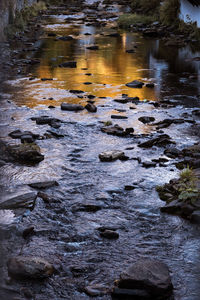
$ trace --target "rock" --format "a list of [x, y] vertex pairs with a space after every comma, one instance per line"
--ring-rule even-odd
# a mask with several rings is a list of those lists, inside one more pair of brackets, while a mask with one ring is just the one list
[[87, 204], [79, 203], [81, 204], [76, 204], [72, 207], [72, 211], [74, 212], [78, 211], [89, 212], [95, 212], [102, 209], [102, 206], [98, 204], [92, 203], [85, 203]]
[[[140, 292], [146, 292], [145, 296], [148, 299], [165, 299], [171, 295], [173, 287], [172, 284], [168, 268], [165, 264], [157, 260], [153, 259], [152, 260], [148, 259], [144, 259], [136, 262], [121, 274], [118, 282], [117, 283], [118, 288], [125, 290], [125, 289], [129, 290], [138, 291], [140, 296], [141, 296]], [[149, 298], [147, 297], [149, 293]]]
[[114, 119], [128, 119], [128, 117], [127, 116], [117, 115], [111, 115], [111, 118]]
[[118, 159], [122, 159], [126, 156], [125, 155], [123, 151], [113, 150], [111, 151], [106, 151], [99, 154], [99, 159], [103, 162], [110, 162]]
[[78, 104], [73, 104], [63, 103], [61, 104], [61, 108], [62, 110], [71, 111], [80, 111], [84, 109], [84, 108], [83, 106]]
[[142, 88], [144, 84], [144, 83], [137, 80], [135, 80], [133, 81], [128, 83], [125, 85], [131, 88]]
[[151, 148], [153, 146], [159, 146], [159, 147], [174, 143], [176, 142], [171, 141], [169, 136], [167, 134], [163, 134], [157, 137], [147, 141], [139, 144], [138, 146], [140, 147], [147, 148]]
[[49, 188], [53, 186], [57, 186], [59, 185], [57, 181], [43, 181], [45, 182], [40, 182], [30, 183], [29, 186], [33, 188], [40, 189], [44, 189]]
[[7, 264], [8, 268], [8, 272], [10, 276], [16, 278], [16, 279], [20, 278], [35, 279], [42, 279], [46, 278], [50, 276], [54, 273], [54, 268], [49, 262], [44, 259], [39, 257], [23, 256], [17, 256], [10, 259], [9, 260]]
[[137, 186], [129, 185], [125, 185], [124, 188], [125, 190], [130, 191], [135, 189], [136, 187]]
[[123, 128], [116, 124], [115, 126], [107, 127], [109, 126], [103, 127], [102, 126], [101, 131], [108, 134], [113, 135], [120, 137], [124, 137], [129, 136], [134, 132], [134, 129], [132, 128], [127, 128], [124, 130]]
[[9, 136], [13, 138], [14, 139], [21, 139], [22, 136], [28, 135], [34, 140], [39, 138], [39, 134], [35, 134], [29, 131], [25, 131], [23, 132], [20, 130], [16, 130], [14, 131], [10, 133], [9, 132]]
[[57, 124], [59, 126], [60, 126], [60, 122], [61, 122], [59, 119], [50, 117], [48, 116], [42, 116], [38, 117], [35, 117], [30, 119], [36, 121], [36, 124], [39, 125], [46, 125], [46, 124], [50, 126], [55, 126]]
[[66, 62], [59, 64], [59, 67], [70, 68], [76, 68], [77, 66], [77, 62], [73, 61], [69, 61], [67, 62]]
[[110, 37], [120, 37], [120, 34], [116, 32], [115, 33], [111, 33], [106, 36]]
[[174, 147], [170, 148], [169, 148], [164, 151], [164, 154], [169, 157], [171, 158], [182, 157], [182, 151]]
[[47, 34], [49, 35], [47, 36], [51, 37], [55, 37], [56, 35], [56, 33], [51, 32]]
[[41, 78], [41, 81], [52, 81], [54, 79], [52, 78]]
[[144, 116], [143, 117], [139, 117], [138, 120], [143, 123], [145, 124], [148, 123], [155, 121], [155, 118], [154, 117]]
[[163, 212], [171, 214], [181, 214], [182, 207], [182, 203], [178, 200], [174, 200], [170, 202], [171, 203], [165, 205], [165, 206], [160, 208], [161, 212]]
[[148, 168], [152, 167], [156, 167], [156, 162], [148, 161], [144, 162], [142, 164], [143, 167]]
[[94, 284], [90, 285], [86, 287], [85, 287], [84, 291], [85, 289], [85, 293], [92, 297], [105, 295], [106, 294], [108, 293], [108, 289], [105, 285], [101, 284]]
[[135, 53], [135, 50], [133, 49], [128, 49], [127, 48], [126, 53]]
[[200, 210], [196, 210], [198, 211], [194, 211], [191, 215], [191, 220], [193, 223], [200, 224]]
[[86, 49], [91, 50], [99, 50], [99, 46], [95, 45], [91, 46], [86, 47]]
[[64, 41], [70, 41], [75, 39], [71, 36], [61, 36], [63, 37], [58, 37], [59, 40]]
[[148, 300], [152, 299], [150, 295], [147, 291], [136, 289], [122, 289], [115, 287], [114, 288], [112, 291], [112, 299], [115, 300], [121, 299], [122, 300], [143, 300], [147, 299]]
[[21, 136], [21, 142], [24, 143], [33, 143], [35, 140], [32, 135], [24, 134], [22, 135]]
[[65, 136], [63, 134], [53, 130], [47, 130], [46, 134], [49, 135], [49, 134], [56, 138], [62, 138]]
[[150, 88], [154, 88], [155, 84], [153, 83], [146, 83], [145, 87]]
[[91, 95], [86, 96], [90, 99], [93, 99], [97, 96]]
[[25, 239], [34, 233], [34, 226], [31, 226], [27, 228], [23, 230], [23, 231], [22, 235], [24, 239]]
[[93, 104], [92, 103], [88, 103], [85, 107], [89, 112], [96, 112], [97, 111], [97, 107]]
[[33, 144], [25, 144], [8, 146], [7, 151], [8, 149], [8, 153], [12, 156], [14, 160], [19, 161], [23, 163], [28, 163], [35, 164], [41, 162], [43, 159], [44, 161], [44, 154], [43, 156], [40, 152], [40, 149], [38, 145], [31, 143]]
[[23, 188], [20, 192], [20, 190], [14, 193], [10, 193], [7, 195], [3, 195], [1, 196], [0, 205], [0, 209], [10, 209], [27, 208], [31, 208], [34, 206], [36, 198], [37, 198], [37, 194], [36, 192], [28, 191], [23, 191]]
[[119, 236], [118, 232], [111, 230], [105, 229], [107, 230], [105, 230], [102, 232], [100, 232], [100, 236], [108, 239], [118, 239], [119, 237]]
[[184, 119], [165, 119], [161, 121], [153, 124], [154, 125], [159, 125], [155, 128], [159, 129], [166, 128], [170, 126], [172, 124], [179, 124], [184, 123]]
[[83, 84], [87, 85], [91, 85], [93, 83], [91, 82], [84, 82]]
[[69, 90], [70, 93], [79, 94], [84, 93], [84, 91], [80, 90]]

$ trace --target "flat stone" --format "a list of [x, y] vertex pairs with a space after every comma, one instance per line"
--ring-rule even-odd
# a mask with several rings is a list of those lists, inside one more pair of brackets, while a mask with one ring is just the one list
[[12, 193], [12, 192], [7, 195], [3, 195], [1, 196], [0, 205], [0, 209], [9, 209], [28, 208], [32, 208], [34, 205], [35, 201], [37, 197], [37, 192], [24, 190], [22, 188], [21, 192], [20, 190]]
[[157, 260], [153, 259], [144, 259], [136, 262], [126, 270], [120, 275], [120, 279], [117, 284], [119, 289], [126, 289], [133, 290], [138, 289], [146, 292], [150, 294], [153, 299], [165, 299], [166, 297], [171, 295], [173, 287], [172, 284], [169, 272], [167, 265]]
[[103, 162], [108, 162], [113, 161], [118, 159], [122, 159], [125, 155], [123, 151], [113, 150], [111, 151], [106, 151], [99, 154], [99, 159]]
[[166, 134], [162, 134], [155, 138], [149, 140], [145, 142], [139, 144], [138, 146], [141, 147], [146, 148], [150, 148], [154, 146], [160, 146], [158, 147], [164, 146], [166, 145], [176, 143], [172, 141], [171, 141], [169, 136]]
[[125, 85], [131, 88], [142, 88], [144, 84], [144, 83], [137, 80], [135, 80], [133, 81], [128, 83]]
[[182, 209], [182, 205], [184, 205], [178, 200], [175, 200], [171, 201], [171, 202], [167, 204], [163, 207], [160, 208], [161, 212], [163, 212], [171, 214], [181, 214]]
[[101, 284], [94, 284], [90, 285], [86, 287], [85, 288], [86, 295], [87, 293], [88, 295], [93, 297], [97, 296], [101, 296], [104, 295], [108, 293], [108, 289], [105, 285]]
[[142, 166], [146, 168], [156, 167], [156, 162], [148, 161], [144, 162], [143, 161]]
[[24, 134], [22, 135], [21, 136], [21, 142], [24, 143], [33, 143], [35, 140], [32, 135]]
[[77, 62], [73, 61], [69, 61], [67, 62], [66, 62], [59, 64], [59, 67], [70, 68], [76, 68], [77, 66]]
[[114, 119], [128, 119], [128, 117], [127, 116], [117, 115], [111, 115], [111, 118]]
[[155, 84], [153, 83], [146, 83], [145, 87], [150, 88], [154, 88]]
[[73, 104], [63, 103], [61, 104], [61, 108], [62, 110], [71, 111], [80, 111], [84, 109], [84, 108], [83, 106], [78, 104]]
[[58, 37], [59, 40], [64, 41], [70, 41], [75, 39], [71, 36], [61, 36], [63, 37]]
[[86, 49], [91, 50], [99, 50], [99, 46], [95, 45], [91, 46], [86, 47]]
[[143, 117], [139, 117], [138, 120], [143, 123], [145, 124], [148, 123], [155, 121], [155, 118], [154, 117], [144, 116]]
[[8, 272], [10, 276], [16, 278], [16, 279], [20, 278], [35, 279], [42, 279], [46, 278], [50, 276], [54, 273], [54, 268], [49, 262], [44, 259], [39, 257], [23, 256], [15, 256], [17, 257], [10, 258], [7, 264], [8, 268]]
[[100, 236], [104, 238], [111, 239], [118, 239], [119, 237], [119, 233], [115, 231], [107, 229], [105, 230], [101, 232], [100, 231]]
[[68, 91], [71, 93], [78, 94], [84, 93], [84, 91], [80, 90], [72, 89]]
[[43, 181], [45, 182], [40, 182], [30, 183], [29, 186], [33, 188], [40, 189], [44, 189], [49, 188], [53, 186], [57, 186], [59, 185], [57, 181]]
[[122, 289], [115, 287], [114, 288], [112, 291], [112, 298], [113, 300], [117, 299], [116, 300], [120, 299], [125, 300], [143, 300], [147, 299], [148, 300], [152, 300], [152, 298], [148, 292], [144, 290], [134, 289]]

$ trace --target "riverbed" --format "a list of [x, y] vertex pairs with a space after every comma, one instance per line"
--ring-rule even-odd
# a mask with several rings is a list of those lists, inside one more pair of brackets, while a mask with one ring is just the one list
[[[37, 197], [34, 208], [19, 210], [9, 209], [0, 211], [2, 254], [5, 258], [1, 263], [1, 270], [3, 278], [1, 283], [2, 299], [24, 299], [23, 288], [30, 290], [34, 300], [63, 299], [77, 300], [91, 298], [84, 291], [85, 287], [92, 284], [101, 284], [110, 289], [122, 270], [139, 259], [156, 258], [166, 263], [169, 267], [174, 287], [174, 298], [182, 300], [199, 300], [200, 257], [199, 226], [179, 217], [161, 213], [159, 208], [164, 206], [155, 189], [156, 185], [161, 185], [178, 176], [179, 171], [175, 166], [175, 160], [164, 155], [165, 147], [153, 147], [149, 149], [140, 148], [138, 144], [160, 134], [167, 134], [180, 150], [199, 142], [199, 136], [191, 129], [194, 120], [198, 125], [199, 117], [191, 113], [199, 107], [199, 88], [200, 62], [192, 58], [200, 57], [200, 50], [188, 46], [181, 48], [166, 47], [163, 40], [144, 38], [141, 34], [120, 30], [115, 26], [118, 14], [127, 10], [127, 6], [107, 6], [100, 2], [96, 7], [93, 3], [87, 4], [80, 9], [76, 6], [53, 8], [43, 14], [40, 20], [40, 26], [43, 32], [37, 41], [31, 42], [27, 40], [13, 46], [13, 62], [25, 67], [19, 69], [19, 74], [12, 76], [3, 84], [1, 96], [1, 139], [15, 145], [20, 141], [7, 135], [16, 129], [32, 131], [44, 138], [37, 140], [45, 159], [35, 166], [8, 162], [1, 166], [1, 192], [7, 194], [37, 190], [27, 185], [36, 182], [56, 181], [58, 185], [43, 190], [49, 199], [46, 203], [42, 197]], [[5, 262], [8, 258], [19, 254], [43, 257], [53, 264], [57, 272], [50, 278], [42, 282], [23, 280], [11, 280], [8, 276]], [[144, 116], [154, 117], [156, 122], [169, 118], [176, 119], [184, 118], [184, 122], [177, 123], [161, 130], [151, 123], [145, 124], [137, 119]], [[59, 107], [62, 102], [85, 105], [91, 100], [95, 101], [96, 113], [89, 112], [85, 109], [79, 112], [64, 111]], [[124, 137], [109, 135], [101, 131], [103, 126], [112, 125], [120, 125], [123, 129], [134, 128], [134, 134]], [[100, 162], [99, 153], [112, 150], [122, 150], [129, 159], [109, 162]], [[38, 125], [33, 118], [44, 115], [61, 120], [61, 127], [56, 130], [48, 125]], [[101, 227], [111, 228], [119, 233], [119, 238], [114, 240], [102, 238], [98, 232]], [[143, 88], [130, 88], [125, 85], [133, 80], [138, 80], [144, 83]], [[25, 240], [22, 236], [23, 229], [34, 225], [34, 233]], [[67, 61], [76, 61], [76, 68], [65, 68], [58, 66]], [[113, 100], [138, 97], [138, 101], [123, 103]], [[108, 293], [93, 299], [112, 299]], [[155, 166], [145, 167], [145, 163], [157, 160]], [[87, 49], [92, 45], [98, 45], [98, 50]], [[64, 36], [73, 37], [68, 40], [59, 39]], [[27, 68], [27, 61], [36, 61]], [[172, 105], [164, 105], [168, 99]], [[147, 83], [153, 83], [153, 87], [148, 87]], [[121, 116], [127, 119], [117, 119]]]

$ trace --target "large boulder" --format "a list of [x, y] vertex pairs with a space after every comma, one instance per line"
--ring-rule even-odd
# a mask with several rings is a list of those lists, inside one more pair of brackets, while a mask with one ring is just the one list
[[34, 204], [37, 197], [37, 193], [32, 191], [21, 189], [21, 190], [11, 193], [13, 192], [11, 192], [5, 195], [1, 195], [0, 202], [0, 209], [8, 209], [27, 208], [32, 208]]
[[63, 103], [61, 104], [61, 108], [62, 110], [71, 111], [79, 111], [84, 109], [84, 108], [83, 106], [78, 104], [73, 104]]
[[54, 268], [49, 262], [44, 259], [39, 257], [23, 256], [18, 256], [10, 259], [9, 260], [7, 264], [8, 268], [8, 272], [11, 277], [20, 278], [38, 279], [42, 279], [46, 278], [50, 276], [54, 273]]
[[[138, 261], [133, 265], [128, 268], [128, 269], [121, 273], [119, 281], [117, 283], [117, 287], [120, 289], [129, 291], [131, 290], [136, 293], [134, 299], [138, 299], [137, 294], [140, 296], [142, 291], [145, 295], [144, 299], [167, 299], [172, 293], [173, 286], [171, 280], [169, 272], [167, 265], [157, 260], [153, 259], [145, 259]], [[115, 289], [114, 292], [115, 294]]]
[[104, 162], [108, 162], [113, 161], [118, 159], [123, 160], [127, 158], [124, 153], [123, 151], [116, 150], [112, 150], [110, 151], [106, 151], [99, 154], [99, 159]]

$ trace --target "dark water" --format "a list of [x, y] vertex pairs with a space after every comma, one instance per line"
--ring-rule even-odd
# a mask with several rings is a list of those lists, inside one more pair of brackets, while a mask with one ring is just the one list
[[[161, 40], [144, 39], [141, 35], [120, 31], [120, 37], [106, 37], [108, 33], [113, 32], [114, 20], [104, 30], [91, 26], [86, 26], [87, 20], [79, 20], [84, 14], [75, 15], [78, 21], [68, 23], [64, 21], [67, 17], [67, 13], [62, 15], [46, 16], [43, 21], [44, 35], [36, 44], [38, 51], [22, 53], [22, 58], [39, 58], [41, 63], [32, 67], [28, 77], [21, 77], [7, 82], [12, 87], [3, 98], [13, 100], [17, 107], [7, 104], [2, 107], [1, 135], [8, 140], [7, 134], [14, 129], [30, 130], [42, 135], [49, 129], [48, 125], [39, 126], [29, 119], [34, 116], [49, 115], [65, 121], [58, 131], [65, 136], [61, 139], [47, 139], [38, 141], [45, 158], [38, 166], [32, 167], [8, 164], [2, 167], [2, 183], [8, 191], [21, 188], [28, 183], [56, 179], [60, 186], [48, 189], [47, 193], [53, 200], [47, 206], [38, 198], [34, 210], [15, 217], [12, 211], [1, 211], [1, 223], [25, 227], [33, 223], [36, 228], [36, 234], [25, 242], [19, 237], [14, 248], [9, 250], [13, 254], [35, 255], [44, 257], [58, 266], [59, 273], [44, 283], [30, 283], [12, 282], [17, 291], [24, 285], [32, 289], [36, 299], [90, 299], [83, 291], [83, 287], [93, 282], [111, 286], [122, 270], [137, 259], [146, 257], [157, 258], [167, 263], [171, 272], [176, 300], [200, 300], [200, 256], [199, 227], [177, 217], [160, 213], [160, 207], [164, 204], [158, 197], [154, 186], [167, 182], [178, 175], [173, 160], [169, 160], [165, 165], [147, 169], [142, 167], [135, 158], [140, 157], [142, 162], [163, 156], [164, 148], [155, 148], [144, 150], [138, 147], [138, 142], [144, 140], [143, 136], [132, 138], [122, 138], [106, 135], [100, 131], [103, 121], [110, 121], [111, 114], [120, 114], [128, 116], [128, 120], [114, 120], [113, 124], [117, 123], [125, 128], [133, 126], [136, 134], [156, 134], [155, 126], [145, 125], [137, 120], [141, 116], [154, 116], [157, 121], [170, 117], [177, 118], [186, 112], [191, 116], [192, 109], [198, 105], [200, 62], [191, 61], [192, 57], [200, 56], [199, 52], [188, 47], [179, 49], [167, 48]], [[172, 126], [164, 130], [177, 144], [178, 149], [198, 142], [198, 137], [188, 134], [189, 123], [185, 123]], [[95, 115], [84, 111], [79, 113], [61, 111], [59, 105], [63, 102], [86, 104], [88, 94], [94, 94], [98, 110]], [[123, 150], [131, 159], [124, 162], [101, 163], [98, 158], [100, 152], [114, 149]], [[165, 96], [182, 99], [178, 106], [165, 110], [156, 108], [145, 99], [158, 101]], [[103, 240], [96, 229], [100, 226], [114, 226], [120, 234], [118, 241]], [[155, 83], [155, 88], [130, 89], [124, 84], [136, 79]], [[141, 101], [138, 105], [131, 104], [118, 104], [112, 100], [124, 94], [140, 97]], [[91, 203], [98, 205], [102, 208], [95, 213], [79, 211], [80, 205]], [[64, 42], [48, 36], [48, 32], [55, 32], [57, 36], [70, 35], [74, 37], [73, 41]], [[61, 68], [57, 65], [65, 61], [77, 61], [77, 68]], [[80, 89], [84, 91], [82, 99], [70, 93], [68, 89]], [[87, 46], [95, 43], [100, 46], [98, 51], [86, 50]], [[76, 277], [71, 270], [73, 265], [83, 270]], [[126, 184], [133, 184], [137, 187], [130, 192], [123, 189]], [[136, 45], [135, 53], [126, 53], [126, 49], [132, 49]], [[56, 105], [55, 109], [49, 110], [47, 105]], [[53, 81], [40, 81], [44, 78], [53, 78]], [[100, 299], [111, 299], [108, 294]], [[83, 33], [92, 33], [87, 37]], [[15, 139], [9, 142], [18, 143]], [[7, 241], [8, 250], [11, 244]], [[88, 81], [93, 84], [84, 85]], [[130, 105], [136, 109], [129, 109]], [[126, 110], [119, 113], [119, 109]], [[30, 76], [36, 79], [29, 80]]]

